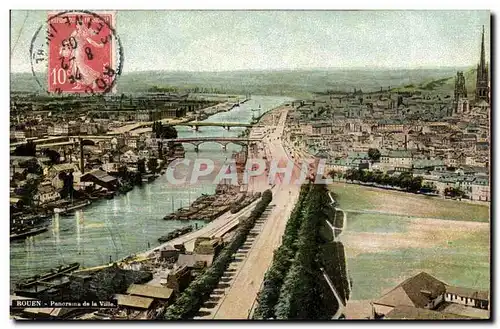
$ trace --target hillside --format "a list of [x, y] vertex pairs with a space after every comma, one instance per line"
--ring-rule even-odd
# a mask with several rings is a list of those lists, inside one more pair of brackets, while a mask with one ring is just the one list
[[[437, 79], [426, 80], [418, 84], [413, 84], [405, 85], [402, 87], [390, 89], [396, 92], [412, 92], [419, 91], [423, 92], [428, 91], [435, 91], [441, 93], [453, 93], [455, 85], [455, 81], [456, 71], [453, 75], [448, 77]], [[477, 68], [471, 68], [463, 70], [468, 94], [472, 94], [474, 92], [476, 83], [476, 76]]]
[[[117, 92], [124, 93], [144, 92], [153, 87], [169, 88], [174, 87], [181, 89], [192, 88], [208, 88], [223, 93], [278, 95], [283, 95], [295, 97], [309, 97], [314, 93], [328, 90], [351, 91], [355, 88], [366, 92], [378, 90], [382, 87], [415, 85], [420, 86], [424, 81], [428, 84], [441, 79], [446, 80], [443, 86], [447, 86], [448, 80], [459, 70], [464, 68], [440, 68], [438, 69], [414, 69], [410, 70], [400, 69], [325, 69], [303, 70], [263, 71], [202, 72], [172, 72], [162, 71], [132, 72], [123, 74], [117, 82]], [[31, 73], [11, 73], [11, 91], [38, 91], [39, 89]]]

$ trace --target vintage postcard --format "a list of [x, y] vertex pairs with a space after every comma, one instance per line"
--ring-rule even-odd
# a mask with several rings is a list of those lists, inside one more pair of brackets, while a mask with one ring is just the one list
[[490, 154], [491, 72], [491, 12], [484, 10], [268, 11], [82, 10], [11, 10], [10, 18], [10, 317], [17, 320], [360, 320], [490, 320], [491, 297]]

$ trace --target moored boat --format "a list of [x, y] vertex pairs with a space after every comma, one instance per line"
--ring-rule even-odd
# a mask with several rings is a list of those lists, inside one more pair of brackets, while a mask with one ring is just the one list
[[59, 214], [66, 214], [84, 207], [89, 205], [92, 203], [91, 200], [83, 200], [85, 201], [78, 202], [67, 206], [62, 208], [54, 208], [54, 213]]
[[191, 225], [176, 229], [174, 231], [170, 232], [166, 235], [159, 238], [158, 240], [160, 243], [164, 243], [180, 236], [190, 232], [193, 231], [193, 226]]
[[43, 280], [45, 281], [64, 274], [74, 271], [80, 267], [80, 263], [76, 262], [68, 265], [62, 265], [58, 267], [54, 268], [47, 272], [40, 275], [36, 275], [18, 282], [17, 285], [18, 288], [26, 288], [36, 284], [38, 281]]
[[45, 226], [41, 226], [43, 227], [35, 227], [26, 229], [14, 230], [10, 235], [10, 239], [11, 241], [16, 240], [23, 239], [29, 236], [36, 235], [43, 232], [47, 231], [49, 229]]

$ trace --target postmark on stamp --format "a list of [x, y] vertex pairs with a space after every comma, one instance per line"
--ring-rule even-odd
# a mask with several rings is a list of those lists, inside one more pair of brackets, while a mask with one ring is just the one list
[[[93, 94], [106, 93], [114, 90], [116, 79], [121, 73], [123, 61], [123, 53], [119, 39], [114, 31], [115, 16], [113, 12], [66, 11], [57, 13], [49, 13], [45, 26], [46, 30], [45, 36], [42, 31], [43, 26], [38, 29], [33, 38], [30, 53], [33, 74], [39, 85], [42, 86], [43, 73], [36, 72], [35, 66], [45, 62], [47, 83], [46, 90], [50, 93], [82, 93]], [[36, 47], [40, 41], [44, 41], [40, 46]]]

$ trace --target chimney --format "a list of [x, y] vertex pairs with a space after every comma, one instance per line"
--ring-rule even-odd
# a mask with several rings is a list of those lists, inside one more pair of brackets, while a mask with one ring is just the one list
[[79, 138], [80, 146], [80, 169], [83, 176], [84, 173], [84, 159], [83, 146], [83, 142], [82, 138]]

